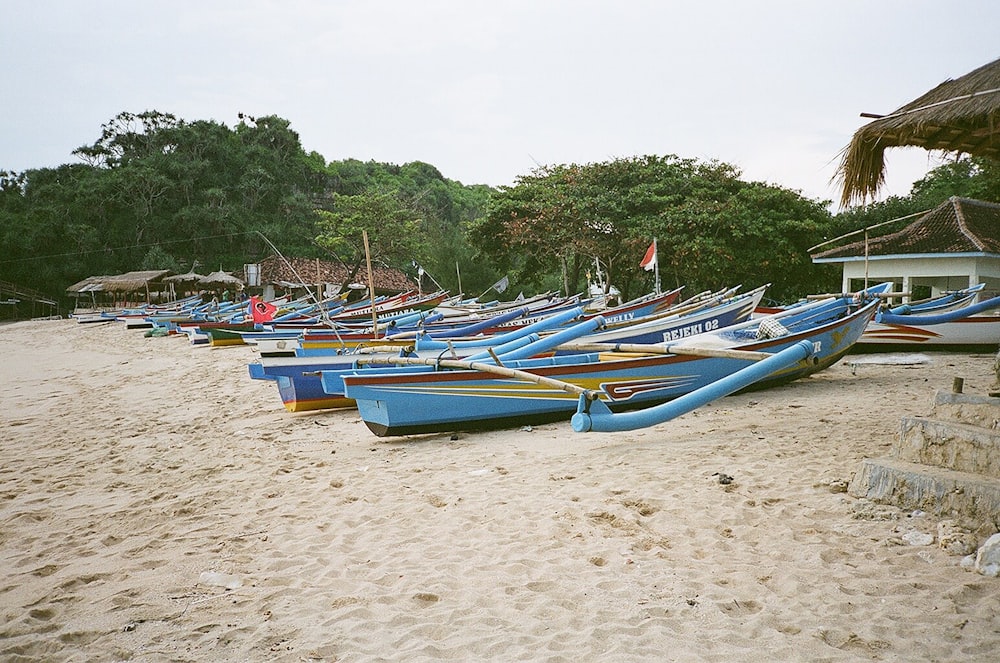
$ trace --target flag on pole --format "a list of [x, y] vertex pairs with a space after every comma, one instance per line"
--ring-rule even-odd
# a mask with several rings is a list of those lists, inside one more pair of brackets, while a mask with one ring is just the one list
[[656, 241], [655, 238], [648, 248], [640, 264], [640, 266], [646, 271], [653, 271], [655, 268], [657, 260], [657, 248]]
[[260, 323], [272, 321], [277, 308], [274, 304], [262, 300], [255, 296], [250, 298], [250, 302], [248, 307], [250, 315], [254, 323]]
[[499, 294], [505, 291], [509, 285], [509, 281], [508, 276], [505, 276], [492, 286]]

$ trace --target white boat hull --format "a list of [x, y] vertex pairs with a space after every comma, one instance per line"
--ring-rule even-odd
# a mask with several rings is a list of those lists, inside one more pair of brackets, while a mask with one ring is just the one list
[[931, 325], [921, 325], [916, 323], [918, 316], [914, 316], [915, 322], [907, 325], [870, 322], [856, 346], [860, 350], [876, 350], [899, 346], [938, 348], [995, 350], [1000, 343], [1000, 316], [975, 316], [950, 322]]

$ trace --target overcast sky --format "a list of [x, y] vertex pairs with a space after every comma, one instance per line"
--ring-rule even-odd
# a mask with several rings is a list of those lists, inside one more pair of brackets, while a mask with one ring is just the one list
[[[233, 128], [240, 112], [254, 116], [277, 115], [290, 121], [304, 148], [332, 160], [350, 158], [400, 164], [423, 160], [463, 184], [507, 185], [541, 165], [583, 164], [649, 154], [722, 161], [739, 167], [745, 180], [769, 182], [820, 200], [838, 200], [839, 192], [829, 181], [852, 134], [866, 122], [860, 112], [888, 113], [939, 84], [1000, 57], [1000, 3], [993, 0], [685, 0], [211, 0], [162, 2], [103, 0], [0, 0], [0, 169], [19, 171], [80, 161], [70, 153], [99, 139], [101, 126], [122, 111], [158, 110], [189, 121], [211, 119]], [[889, 150], [887, 194], [907, 195], [911, 183], [939, 164], [920, 149]]]

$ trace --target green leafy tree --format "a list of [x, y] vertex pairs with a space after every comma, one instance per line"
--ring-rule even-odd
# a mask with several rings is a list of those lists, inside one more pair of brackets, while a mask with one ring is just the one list
[[807, 200], [792, 191], [757, 183], [743, 186], [725, 200], [709, 202], [693, 199], [666, 211], [661, 218], [660, 235], [669, 239], [665, 262], [675, 285], [688, 285], [694, 292], [726, 285], [754, 286], [769, 283], [768, 297], [779, 300], [795, 299], [803, 295], [828, 289], [836, 280], [836, 272], [812, 264], [807, 250], [821, 233], [829, 215], [821, 203]]
[[409, 205], [394, 192], [369, 189], [357, 195], [334, 195], [333, 210], [317, 210], [319, 234], [316, 238], [317, 244], [340, 257], [349, 270], [349, 280], [353, 280], [366, 262], [364, 236], [367, 232], [371, 262], [391, 265], [398, 264], [408, 264], [421, 251], [420, 218], [419, 212]]
[[410, 254], [398, 252], [398, 261], [393, 266], [409, 271], [416, 277], [414, 262], [424, 269], [435, 281], [426, 278], [423, 283], [425, 288], [433, 288], [435, 283], [454, 292], [464, 289], [468, 292], [480, 292], [495, 280], [495, 271], [476, 258], [476, 250], [470, 243], [467, 231], [468, 224], [483, 214], [492, 189], [483, 185], [466, 186], [446, 178], [432, 165], [422, 162], [414, 162], [398, 165], [347, 159], [326, 165], [327, 182], [331, 195], [321, 201], [320, 206], [327, 211], [336, 211], [335, 206], [340, 196], [370, 195], [374, 192], [393, 192], [397, 199], [396, 205], [413, 211], [418, 221]]
[[121, 113], [103, 126], [96, 142], [76, 150], [83, 163], [0, 175], [0, 279], [31, 283], [55, 293], [85, 276], [131, 270], [160, 261], [186, 268], [196, 261], [232, 269], [271, 251], [262, 234], [291, 256], [327, 258], [332, 249], [356, 270], [364, 262], [360, 230], [368, 230], [378, 262], [410, 270], [415, 260], [448, 289], [465, 291], [476, 295], [506, 273], [517, 290], [564, 288], [572, 293], [582, 290], [596, 257], [625, 296], [650, 291], [653, 277], [637, 264], [652, 238], [658, 239], [660, 272], [665, 286], [684, 285], [693, 290], [773, 282], [771, 296], [785, 299], [824, 288], [825, 269], [807, 263], [807, 248], [846, 231], [931, 208], [952, 195], [1000, 201], [1000, 181], [996, 161], [963, 158], [940, 167], [915, 184], [912, 194], [830, 217], [821, 204], [779, 187], [742, 181], [735, 166], [671, 156], [642, 156], [590, 164], [545, 166], [500, 189], [449, 181], [433, 165], [418, 161], [400, 165], [350, 159], [327, 163], [319, 153], [306, 153], [289, 121], [275, 116], [244, 117], [232, 128], [214, 121], [185, 121], [167, 113]]
[[987, 158], [966, 156], [940, 166], [934, 169], [924, 177], [914, 183], [910, 195], [917, 203], [932, 207], [952, 196], [956, 196], [993, 202], [1000, 202], [1000, 162]]
[[441, 286], [455, 293], [463, 291], [473, 295], [481, 293], [497, 280], [496, 273], [486, 264], [477, 258], [477, 253], [469, 238], [468, 227], [484, 214], [492, 189], [486, 185], [466, 186], [449, 180], [446, 184], [449, 202], [447, 213], [440, 210], [428, 210], [421, 225], [426, 239], [422, 247], [420, 264], [429, 271]]
[[658, 240], [660, 269], [668, 282], [697, 291], [741, 283], [748, 287], [771, 281], [774, 294], [784, 296], [803, 294], [816, 282], [811, 279], [807, 248], [830, 217], [821, 204], [804, 199], [796, 193], [758, 183], [743, 182], [734, 166], [717, 162], [704, 163], [674, 156], [646, 156], [581, 166], [561, 166], [538, 169], [532, 176], [519, 178], [513, 187], [502, 187], [491, 201], [487, 216], [470, 230], [474, 241], [495, 265], [520, 269], [521, 274], [541, 280], [540, 274], [564, 273], [570, 292], [579, 289], [581, 274], [596, 256], [607, 266], [609, 277], [626, 294], [651, 287], [650, 277], [639, 269], [639, 260], [654, 237]]
[[139, 266], [139, 270], [151, 270], [168, 269], [177, 273], [184, 272], [184, 266], [173, 256], [166, 251], [159, 245], [154, 245], [146, 254]]
[[500, 272], [513, 273], [515, 282], [538, 286], [556, 266], [559, 273], [569, 272], [568, 281], [574, 290], [586, 263], [612, 237], [614, 229], [607, 219], [595, 218], [586, 210], [588, 185], [585, 168], [578, 166], [541, 167], [529, 175], [519, 177], [514, 186], [501, 188], [490, 200], [486, 216], [472, 223], [469, 228], [472, 241]]

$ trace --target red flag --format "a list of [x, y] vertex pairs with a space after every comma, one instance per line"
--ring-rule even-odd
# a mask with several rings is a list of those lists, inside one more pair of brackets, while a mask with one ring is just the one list
[[254, 296], [250, 298], [250, 314], [254, 323], [262, 323], [272, 321], [277, 308], [276, 306], [268, 302], [261, 300], [258, 297]]
[[653, 271], [655, 267], [657, 254], [656, 240], [654, 239], [644, 255], [644, 257], [640, 263], [640, 267], [647, 271]]

